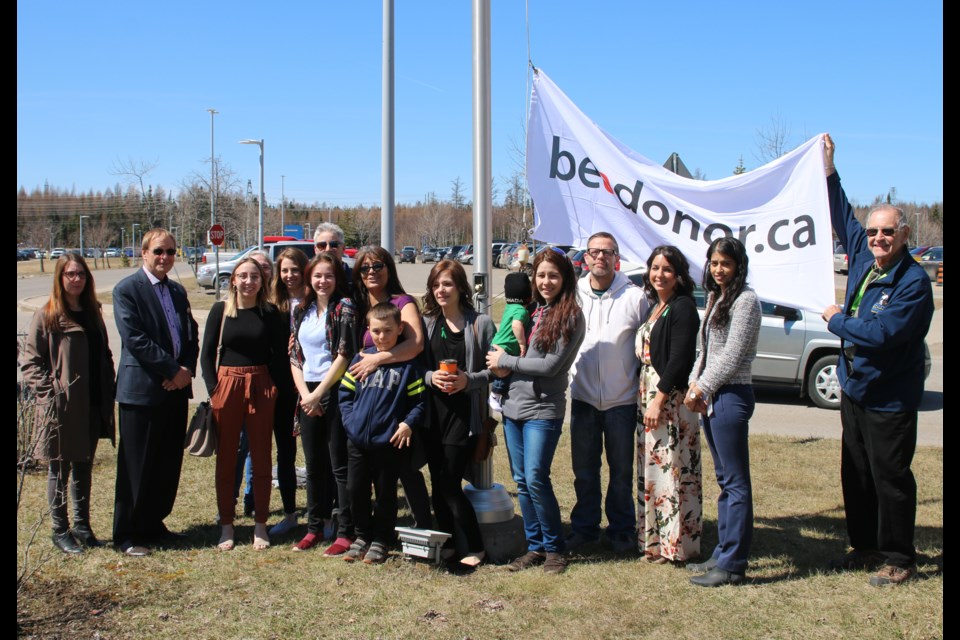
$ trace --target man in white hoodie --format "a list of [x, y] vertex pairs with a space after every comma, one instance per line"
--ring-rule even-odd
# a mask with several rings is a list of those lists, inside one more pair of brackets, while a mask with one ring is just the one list
[[590, 275], [577, 283], [586, 323], [586, 335], [572, 369], [571, 448], [577, 501], [571, 513], [572, 534], [567, 539], [568, 551], [600, 540], [601, 506], [601, 456], [605, 447], [610, 473], [605, 505], [608, 523], [606, 536], [614, 551], [620, 553], [637, 550], [636, 514], [633, 493], [634, 480], [633, 467], [637, 413], [638, 363], [634, 347], [636, 333], [647, 313], [648, 303], [641, 289], [615, 268], [619, 254], [618, 242], [609, 232], [597, 232], [588, 239], [586, 257]]

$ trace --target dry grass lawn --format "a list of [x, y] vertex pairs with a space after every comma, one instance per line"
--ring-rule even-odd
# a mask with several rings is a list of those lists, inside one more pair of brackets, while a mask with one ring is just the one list
[[[566, 574], [552, 578], [535, 569], [515, 576], [496, 566], [483, 566], [473, 575], [454, 575], [395, 555], [383, 566], [356, 566], [312, 552], [290, 552], [291, 539], [278, 540], [265, 552], [252, 551], [252, 520], [238, 519], [238, 548], [230, 553], [217, 553], [212, 459], [185, 459], [179, 499], [167, 525], [190, 536], [182, 546], [158, 550], [145, 559], [127, 559], [108, 547], [75, 558], [52, 553], [45, 522], [32, 551], [49, 553], [49, 560], [18, 600], [18, 634], [31, 637], [166, 638], [605, 638], [943, 638], [943, 449], [920, 448], [913, 464], [919, 487], [916, 542], [921, 556], [920, 579], [899, 588], [877, 589], [867, 585], [867, 573], [830, 574], [823, 570], [827, 560], [843, 552], [845, 541], [839, 482], [839, 442], [758, 436], [751, 439], [755, 493], [756, 533], [748, 586], [703, 591], [688, 584], [688, 573], [680, 567], [644, 565], [635, 557], [617, 558], [599, 545], [574, 558]], [[99, 449], [94, 475], [93, 524], [105, 539], [111, 530], [115, 451], [107, 444]], [[32, 525], [44, 504], [44, 476], [36, 473], [27, 479], [25, 504], [17, 518], [18, 564]], [[574, 500], [568, 437], [564, 434], [554, 465], [554, 481], [566, 522]], [[704, 454], [705, 549], [716, 543], [716, 489], [708, 452]], [[497, 447], [495, 477], [512, 492], [505, 451]], [[279, 517], [279, 496], [273, 495], [272, 523]], [[297, 504], [306, 503], [301, 489]]]

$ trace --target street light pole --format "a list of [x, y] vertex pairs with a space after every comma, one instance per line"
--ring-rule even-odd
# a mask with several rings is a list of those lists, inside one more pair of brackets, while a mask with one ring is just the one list
[[257, 140], [255, 139], [246, 139], [238, 142], [241, 144], [254, 144], [258, 146], [260, 153], [259, 157], [260, 163], [259, 191], [258, 216], [258, 249], [262, 251], [263, 244], [264, 201], [264, 139]]
[[285, 235], [285, 175], [281, 175], [281, 226], [280, 235]]
[[84, 246], [83, 223], [83, 219], [91, 217], [88, 215], [79, 215], [79, 232], [80, 254], [84, 258]]
[[138, 223], [132, 223], [132, 245], [133, 260], [136, 262], [138, 255], [136, 252], [137, 246], [137, 241], [136, 243], [137, 235], [137, 230], [141, 225]]

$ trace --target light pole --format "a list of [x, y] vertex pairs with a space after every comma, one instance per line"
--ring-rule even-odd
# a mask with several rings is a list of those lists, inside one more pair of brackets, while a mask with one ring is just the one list
[[121, 251], [122, 253], [125, 249], [125, 229], [122, 225], [121, 228]]
[[[212, 228], [215, 223], [215, 211], [216, 177], [214, 147], [214, 116], [220, 112], [212, 108], [206, 109], [210, 113], [211, 127], [211, 175], [210, 190], [211, 218], [210, 227]], [[215, 267], [217, 275], [219, 273], [219, 245], [214, 245]], [[214, 286], [215, 301], [219, 301], [219, 286]], [[207, 240], [209, 244], [209, 231]]]
[[133, 259], [135, 263], [138, 258], [138, 254], [136, 252], [137, 245], [136, 241], [137, 237], [137, 229], [139, 229], [140, 225], [139, 223], [132, 223], [132, 249]]
[[258, 146], [260, 153], [259, 157], [260, 163], [259, 190], [258, 217], [258, 249], [262, 250], [263, 244], [264, 201], [264, 140], [248, 139], [239, 141], [240, 144], [253, 144]]
[[79, 215], [79, 232], [80, 254], [84, 258], [84, 247], [83, 224], [83, 220], [91, 217], [88, 215]]
[[285, 176], [281, 174], [281, 226], [280, 235], [284, 235], [285, 231]]

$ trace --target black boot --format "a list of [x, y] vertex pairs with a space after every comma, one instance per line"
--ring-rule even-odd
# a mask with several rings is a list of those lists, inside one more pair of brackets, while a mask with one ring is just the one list
[[55, 546], [63, 552], [69, 554], [79, 554], [83, 553], [83, 549], [79, 545], [69, 530], [62, 533], [53, 532], [52, 536], [52, 540]]

